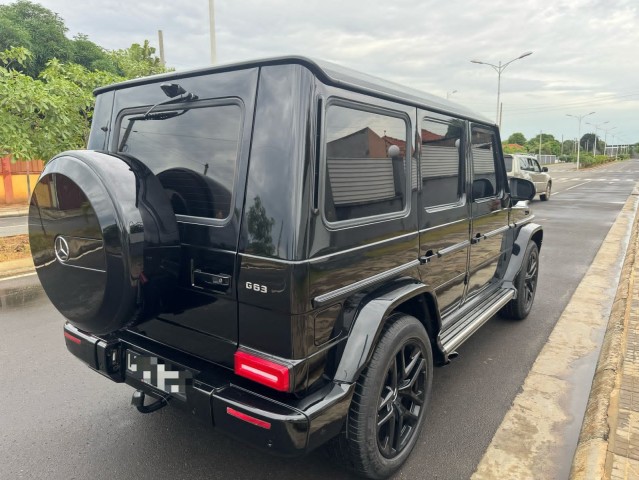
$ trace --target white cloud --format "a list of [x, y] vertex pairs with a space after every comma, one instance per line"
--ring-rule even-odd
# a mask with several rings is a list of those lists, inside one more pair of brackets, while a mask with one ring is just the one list
[[[503, 137], [520, 130], [529, 138], [542, 130], [558, 136], [576, 136], [576, 124], [566, 113], [578, 114], [596, 110], [593, 122], [609, 121], [625, 141], [639, 141], [639, 63], [635, 61], [639, 35], [639, 6], [634, 0], [557, 0], [551, 3], [534, 0], [496, 0], [485, 2], [427, 0], [420, 2], [401, 0], [390, 2], [356, 0], [350, 1], [216, 0], [216, 31], [219, 61], [223, 63], [294, 53], [307, 55], [331, 61], [445, 97], [447, 92], [457, 90], [452, 99], [494, 119], [496, 108], [497, 74], [488, 66], [471, 64], [469, 60], [475, 59], [496, 64], [532, 50], [534, 54], [509, 66], [502, 74]], [[209, 64], [208, 0], [164, 1], [40, 0], [41, 4], [61, 15], [73, 35], [80, 31], [105, 48], [118, 49], [148, 39], [157, 46], [157, 29], [163, 29], [167, 63], [181, 70]]]

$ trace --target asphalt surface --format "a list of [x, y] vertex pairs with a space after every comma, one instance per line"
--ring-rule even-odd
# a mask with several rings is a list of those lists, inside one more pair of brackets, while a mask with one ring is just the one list
[[[258, 452], [199, 424], [180, 411], [166, 408], [151, 415], [141, 415], [129, 403], [133, 391], [129, 386], [114, 384], [88, 369], [66, 352], [62, 334], [63, 320], [40, 289], [35, 275], [0, 282], [0, 324], [4, 335], [0, 347], [0, 379], [3, 393], [0, 397], [0, 450], [4, 455], [0, 467], [0, 478], [101, 479], [139, 478], [338, 479], [351, 477], [331, 464], [320, 451], [301, 459], [280, 459]], [[586, 171], [552, 171], [554, 193], [549, 202], [534, 201], [532, 207], [545, 232], [538, 289], [533, 311], [526, 321], [514, 322], [495, 317], [459, 349], [460, 356], [449, 366], [435, 370], [433, 396], [426, 426], [411, 457], [396, 478], [443, 479], [468, 479], [472, 474], [538, 354], [639, 177], [639, 161], [635, 160]], [[580, 401], [574, 401], [575, 441], [580, 422]]]
[[0, 218], [0, 237], [10, 236], [24, 234], [28, 233], [28, 216], [19, 216], [13, 217]]

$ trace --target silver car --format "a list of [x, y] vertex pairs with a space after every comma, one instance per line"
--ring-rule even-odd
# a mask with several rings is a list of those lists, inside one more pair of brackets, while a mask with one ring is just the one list
[[541, 201], [546, 201], [550, 199], [552, 187], [552, 179], [548, 172], [547, 167], [541, 167], [536, 159], [532, 156], [520, 154], [514, 154], [510, 155], [504, 155], [505, 164], [508, 177], [524, 178], [534, 183], [537, 192]]

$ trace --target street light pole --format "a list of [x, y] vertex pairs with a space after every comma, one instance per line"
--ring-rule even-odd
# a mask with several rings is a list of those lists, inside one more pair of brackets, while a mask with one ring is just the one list
[[581, 122], [584, 117], [594, 114], [595, 113], [594, 111], [580, 116], [576, 115], [566, 114], [566, 115], [577, 119], [578, 121], [578, 127], [577, 148], [577, 170], [579, 170], [580, 166], [580, 144], [581, 136], [580, 132], [581, 126]]
[[209, 14], [210, 36], [210, 60], [212, 65], [216, 65], [217, 61], [216, 43], [215, 20], [215, 11], [214, 0], [209, 0]]
[[604, 143], [604, 155], [606, 154], [607, 144], [607, 138], [608, 132], [609, 132], [615, 129], [617, 127], [613, 127], [606, 129], [601, 129], [605, 132]]
[[487, 65], [493, 68], [498, 74], [497, 104], [496, 111], [496, 122], [501, 129], [500, 102], [500, 92], [501, 74], [506, 68], [510, 64], [515, 61], [523, 58], [532, 54], [534, 52], [530, 51], [524, 53], [518, 57], [511, 60], [502, 65], [501, 59], [498, 65], [496, 65], [486, 62], [475, 60], [471, 60], [471, 64], [472, 63]]
[[597, 136], [597, 131], [604, 125], [610, 122], [606, 121], [601, 124], [598, 124], [598, 125], [587, 122], [585, 123], [594, 127], [595, 127], [595, 134], [593, 146], [593, 156], [597, 155], [596, 154]]
[[541, 162], [541, 158], [542, 140], [543, 133], [544, 132], [540, 131], [539, 142], [539, 150], [538, 161]]

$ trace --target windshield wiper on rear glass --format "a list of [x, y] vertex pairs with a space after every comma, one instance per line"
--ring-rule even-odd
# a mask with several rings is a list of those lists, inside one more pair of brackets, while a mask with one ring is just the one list
[[[163, 84], [159, 86], [169, 98], [152, 106], [142, 115], [129, 118], [127, 127], [118, 148], [119, 153], [123, 150], [132, 130], [133, 126], [136, 121], [156, 120], [163, 120], [185, 114], [189, 109], [185, 109], [180, 112], [176, 110], [164, 111], [156, 113], [151, 113], [156, 107], [164, 105], [195, 101], [199, 97], [192, 93], [188, 92], [178, 84]], [[173, 98], [179, 95], [179, 98]]]

